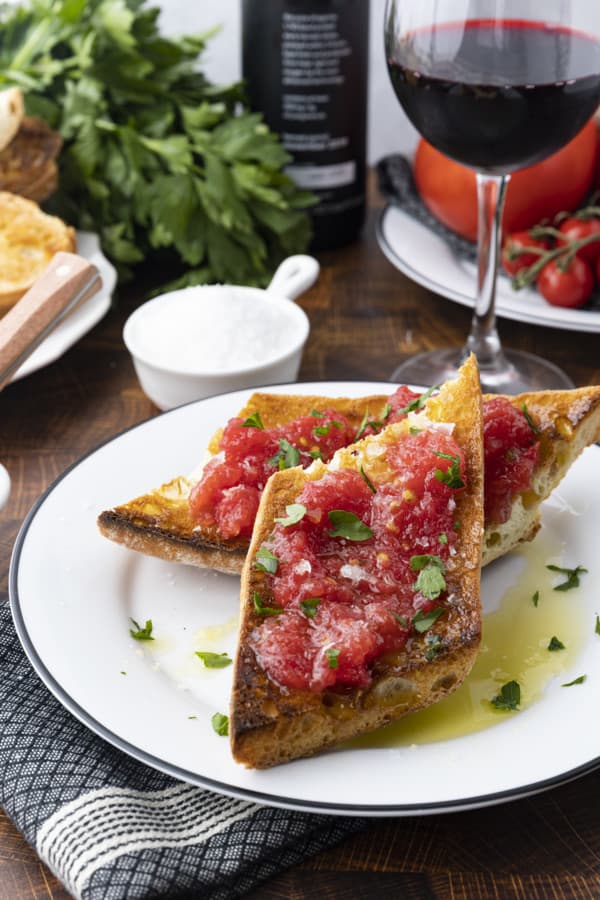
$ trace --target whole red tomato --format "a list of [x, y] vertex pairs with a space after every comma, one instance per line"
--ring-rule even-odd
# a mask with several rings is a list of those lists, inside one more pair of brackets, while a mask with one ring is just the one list
[[551, 247], [549, 240], [532, 238], [528, 231], [521, 231], [509, 235], [505, 240], [502, 251], [502, 263], [505, 270], [509, 275], [514, 276], [523, 268], [527, 268], [539, 260], [539, 254], [528, 252], [521, 252], [529, 248], [534, 248], [543, 250], [547, 250]]
[[542, 295], [551, 305], [563, 307], [574, 308], [581, 306], [590, 296], [594, 287], [594, 277], [589, 263], [574, 255], [568, 266], [564, 267], [564, 262], [552, 260], [543, 267], [537, 281], [537, 288]]
[[[595, 124], [591, 120], [565, 147], [542, 162], [512, 174], [508, 187], [503, 222], [504, 233], [510, 233], [527, 229], [544, 219], [552, 219], [558, 212], [576, 209], [588, 191], [594, 178], [598, 151], [598, 138]], [[422, 139], [418, 144], [414, 164], [414, 178], [421, 197], [432, 213], [447, 226], [470, 240], [475, 240], [477, 232], [477, 208], [475, 172], [449, 159]]]
[[584, 219], [573, 217], [569, 217], [562, 222], [559, 227], [560, 232], [564, 234], [568, 241], [572, 241], [584, 239], [596, 235], [598, 239], [580, 248], [576, 253], [577, 256], [589, 262], [594, 263], [600, 256], [600, 219], [596, 218]]

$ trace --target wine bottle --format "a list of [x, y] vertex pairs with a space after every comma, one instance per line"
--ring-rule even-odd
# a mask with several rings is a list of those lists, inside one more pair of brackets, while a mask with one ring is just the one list
[[294, 159], [286, 170], [298, 185], [317, 194], [318, 202], [310, 211], [314, 227], [313, 250], [328, 249], [348, 244], [358, 236], [365, 217], [366, 134], [368, 67], [369, 0], [242, 0], [242, 68], [251, 107], [262, 113], [267, 124], [281, 136], [283, 144]]

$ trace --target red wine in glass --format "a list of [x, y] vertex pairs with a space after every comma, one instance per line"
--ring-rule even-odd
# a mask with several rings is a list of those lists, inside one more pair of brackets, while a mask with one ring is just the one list
[[[506, 173], [535, 163], [558, 150], [582, 128], [600, 101], [600, 43], [584, 33], [562, 26], [545, 26], [539, 23], [520, 20], [472, 20], [466, 23], [451, 23], [406, 35], [388, 61], [392, 85], [406, 113], [420, 133], [441, 152], [466, 165], [489, 172]], [[490, 48], [502, 45], [501, 66], [486, 77]], [[439, 55], [432, 59], [420, 53], [419, 46], [430, 47], [434, 42]]]
[[529, 353], [502, 349], [496, 328], [494, 302], [502, 206], [510, 173], [546, 158], [573, 138], [594, 112], [600, 100], [600, 7], [583, 0], [488, 0], [468, 0], [468, 16], [464, 16], [465, 0], [438, 0], [432, 5], [422, 0], [387, 0], [385, 23], [386, 56], [392, 85], [404, 110], [421, 135], [443, 153], [477, 171], [479, 203], [478, 273], [476, 302], [471, 330], [464, 350], [438, 350], [413, 357], [395, 371], [392, 379], [430, 385], [451, 377], [470, 350], [478, 357], [484, 390], [507, 393], [572, 386], [570, 379], [556, 366]]

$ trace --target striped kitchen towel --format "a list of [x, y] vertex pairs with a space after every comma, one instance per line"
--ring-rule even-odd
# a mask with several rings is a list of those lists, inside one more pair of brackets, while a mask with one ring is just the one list
[[182, 895], [219, 900], [242, 896], [265, 879], [365, 826], [363, 820], [302, 813], [260, 806], [247, 801], [226, 797], [176, 780], [131, 759], [89, 731], [59, 704], [35, 675], [18, 642], [7, 605], [0, 608], [0, 803], [36, 851], [76, 898], [88, 900], [117, 900]]

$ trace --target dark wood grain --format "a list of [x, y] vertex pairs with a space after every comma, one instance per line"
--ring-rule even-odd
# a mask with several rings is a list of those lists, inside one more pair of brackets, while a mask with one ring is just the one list
[[[360, 834], [273, 879], [250, 895], [254, 900], [321, 898], [388, 898], [462, 900], [517, 898], [524, 900], [574, 900], [600, 898], [600, 772], [542, 794], [506, 805], [449, 815], [375, 821]], [[0, 591], [6, 590], [10, 554], [20, 523], [42, 491], [68, 466], [102, 441], [158, 412], [141, 392], [121, 337], [123, 321], [144, 294], [145, 285], [131, 285], [103, 321], [57, 362], [6, 389], [0, 395], [0, 458], [10, 471], [14, 488], [8, 505], [0, 515]], [[400, 360], [419, 350], [461, 344], [469, 327], [470, 312], [421, 288], [397, 272], [379, 251], [373, 233], [379, 202], [371, 182], [371, 214], [363, 239], [350, 247], [321, 256], [323, 268], [318, 284], [300, 301], [311, 321], [311, 333], [300, 374], [301, 380], [387, 379]], [[566, 370], [577, 384], [600, 383], [600, 358], [598, 336], [500, 321], [501, 335], [508, 345], [540, 353]], [[0, 811], [0, 900], [66, 899], [69, 895], [43, 865]], [[490, 760], [490, 765], [511, 765], [511, 760]], [[144, 277], [152, 283], [151, 269]]]

